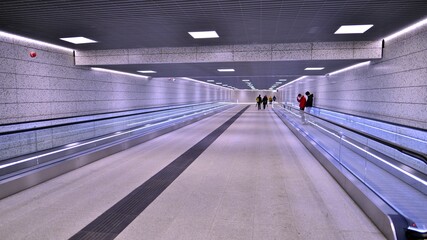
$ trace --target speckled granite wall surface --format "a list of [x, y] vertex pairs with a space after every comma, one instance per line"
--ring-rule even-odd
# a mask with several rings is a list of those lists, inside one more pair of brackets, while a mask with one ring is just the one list
[[257, 61], [284, 61], [307, 60], [356, 59], [377, 59], [381, 58], [381, 41], [375, 41], [373, 42], [323, 42], [301, 43], [265, 44], [236, 45], [218, 46], [187, 47], [173, 48], [153, 48], [129, 49], [82, 51], [76, 52], [76, 65], [82, 65], [128, 64], [149, 63], [191, 63], [212, 62]]
[[280, 94], [284, 102], [292, 102], [296, 104], [296, 94], [308, 91], [313, 92], [315, 96], [315, 106], [338, 111], [420, 128], [427, 129], [427, 25], [416, 30], [386, 42], [382, 60], [373, 60], [367, 65], [340, 73], [328, 76], [308, 77], [285, 87], [280, 90]]
[[[204, 102], [227, 101], [231, 98], [232, 91], [222, 88], [180, 79], [173, 81], [166, 79], [148, 79], [91, 70], [87, 67], [75, 66], [72, 51], [61, 50], [23, 41], [19, 41], [6, 37], [0, 37], [0, 124], [57, 118], [134, 109], [146, 107]], [[29, 51], [37, 51], [37, 57], [32, 59], [29, 55]]]

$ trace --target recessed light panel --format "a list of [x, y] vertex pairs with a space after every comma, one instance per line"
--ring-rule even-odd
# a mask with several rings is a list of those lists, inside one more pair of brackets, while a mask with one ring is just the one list
[[198, 39], [213, 38], [219, 38], [218, 33], [217, 35], [216, 31], [199, 31], [197, 32], [188, 32], [194, 39]]
[[207, 82], [216, 82], [213, 80], [207, 80]]
[[337, 34], [360, 34], [365, 32], [373, 26], [372, 24], [367, 24], [369, 25], [343, 25], [334, 33]]
[[60, 38], [61, 40], [69, 42], [75, 44], [80, 44], [91, 43], [95, 43], [98, 41], [93, 40], [83, 37], [69, 37], [67, 38]]
[[150, 70], [141, 70], [137, 72], [144, 73], [158, 73], [156, 71]]
[[222, 72], [233, 72], [236, 70], [232, 69], [217, 69], [217, 71]]
[[325, 68], [323, 67], [308, 67], [303, 70], [313, 71], [318, 70], [322, 70]]

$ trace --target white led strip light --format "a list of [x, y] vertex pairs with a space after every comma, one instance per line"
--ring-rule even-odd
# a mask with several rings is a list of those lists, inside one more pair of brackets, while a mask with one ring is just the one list
[[90, 68], [93, 70], [99, 71], [112, 73], [126, 75], [136, 77], [148, 79], [150, 77], [146, 76], [137, 74], [133, 74], [119, 71], [111, 70], [102, 68], [92, 67]]
[[427, 24], [427, 18], [423, 20], [414, 24], [408, 27], [393, 34], [384, 38], [385, 41], [388, 41], [404, 34], [414, 30], [426, 24]]
[[1, 36], [18, 40], [27, 42], [31, 44], [35, 44], [42, 45], [48, 47], [55, 48], [60, 50], [64, 50], [69, 52], [73, 52], [75, 50], [68, 48], [64, 47], [48, 43], [41, 41], [28, 38], [13, 34], [8, 33], [6, 32], [0, 31], [0, 36]]
[[232, 90], [232, 88], [228, 87], [226, 87], [222, 86], [216, 84], [218, 83], [205, 82], [201, 81], [186, 77], [183, 77], [179, 79], [190, 81], [191, 81], [204, 84], [211, 86], [214, 86], [227, 89], [228, 90]]
[[329, 73], [329, 75], [332, 75], [340, 73], [346, 71], [360, 67], [367, 65], [371, 64], [370, 63], [370, 61], [366, 61], [368, 62], [364, 62], [353, 65], [339, 70]]
[[292, 83], [296, 82], [305, 78], [309, 76], [303, 76], [301, 77], [300, 77], [288, 83], [283, 85], [276, 89], [280, 89]]

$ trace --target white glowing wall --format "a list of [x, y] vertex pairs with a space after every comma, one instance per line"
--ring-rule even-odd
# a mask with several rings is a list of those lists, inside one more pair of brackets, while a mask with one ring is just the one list
[[328, 109], [372, 118], [420, 128], [427, 129], [427, 26], [422, 27], [386, 42], [383, 51], [383, 58], [379, 60], [374, 60], [368, 65], [329, 76], [308, 77], [285, 87], [279, 90], [283, 102], [292, 102], [296, 104], [296, 94], [308, 91], [313, 92], [315, 96], [315, 106]]
[[[256, 97], [260, 94], [262, 98], [265, 94], [268, 97], [272, 96], [270, 97], [277, 96], [275, 97], [278, 98], [278, 94], [275, 92], [267, 90], [235, 90], [233, 94], [232, 101], [236, 103], [246, 103], [255, 104], [256, 100]], [[279, 101], [280, 100], [276, 99], [276, 101]]]
[[[71, 51], [62, 50], [5, 36], [0, 36], [0, 124], [75, 116], [135, 109], [147, 107], [193, 103], [228, 101], [232, 98], [232, 90], [180, 79], [173, 81], [166, 78], [148, 80], [141, 78], [91, 70], [86, 67], [79, 67], [74, 65], [74, 59]], [[37, 57], [32, 59], [29, 55], [30, 50], [37, 52]]]

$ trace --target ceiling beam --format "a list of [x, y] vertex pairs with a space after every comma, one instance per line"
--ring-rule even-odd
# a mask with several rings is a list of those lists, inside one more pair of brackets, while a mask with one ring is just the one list
[[335, 60], [380, 59], [382, 56], [382, 45], [381, 41], [365, 41], [361, 42], [322, 42], [300, 43], [266, 44], [240, 45], [208, 46], [195, 47], [159, 48], [149, 48], [127, 49], [105, 50], [77, 51], [75, 55], [76, 65], [88, 65], [92, 66], [101, 65], [146, 64], [179, 63], [197, 63], [220, 62], [246, 62], [269, 61], [291, 61], [314, 60]]

